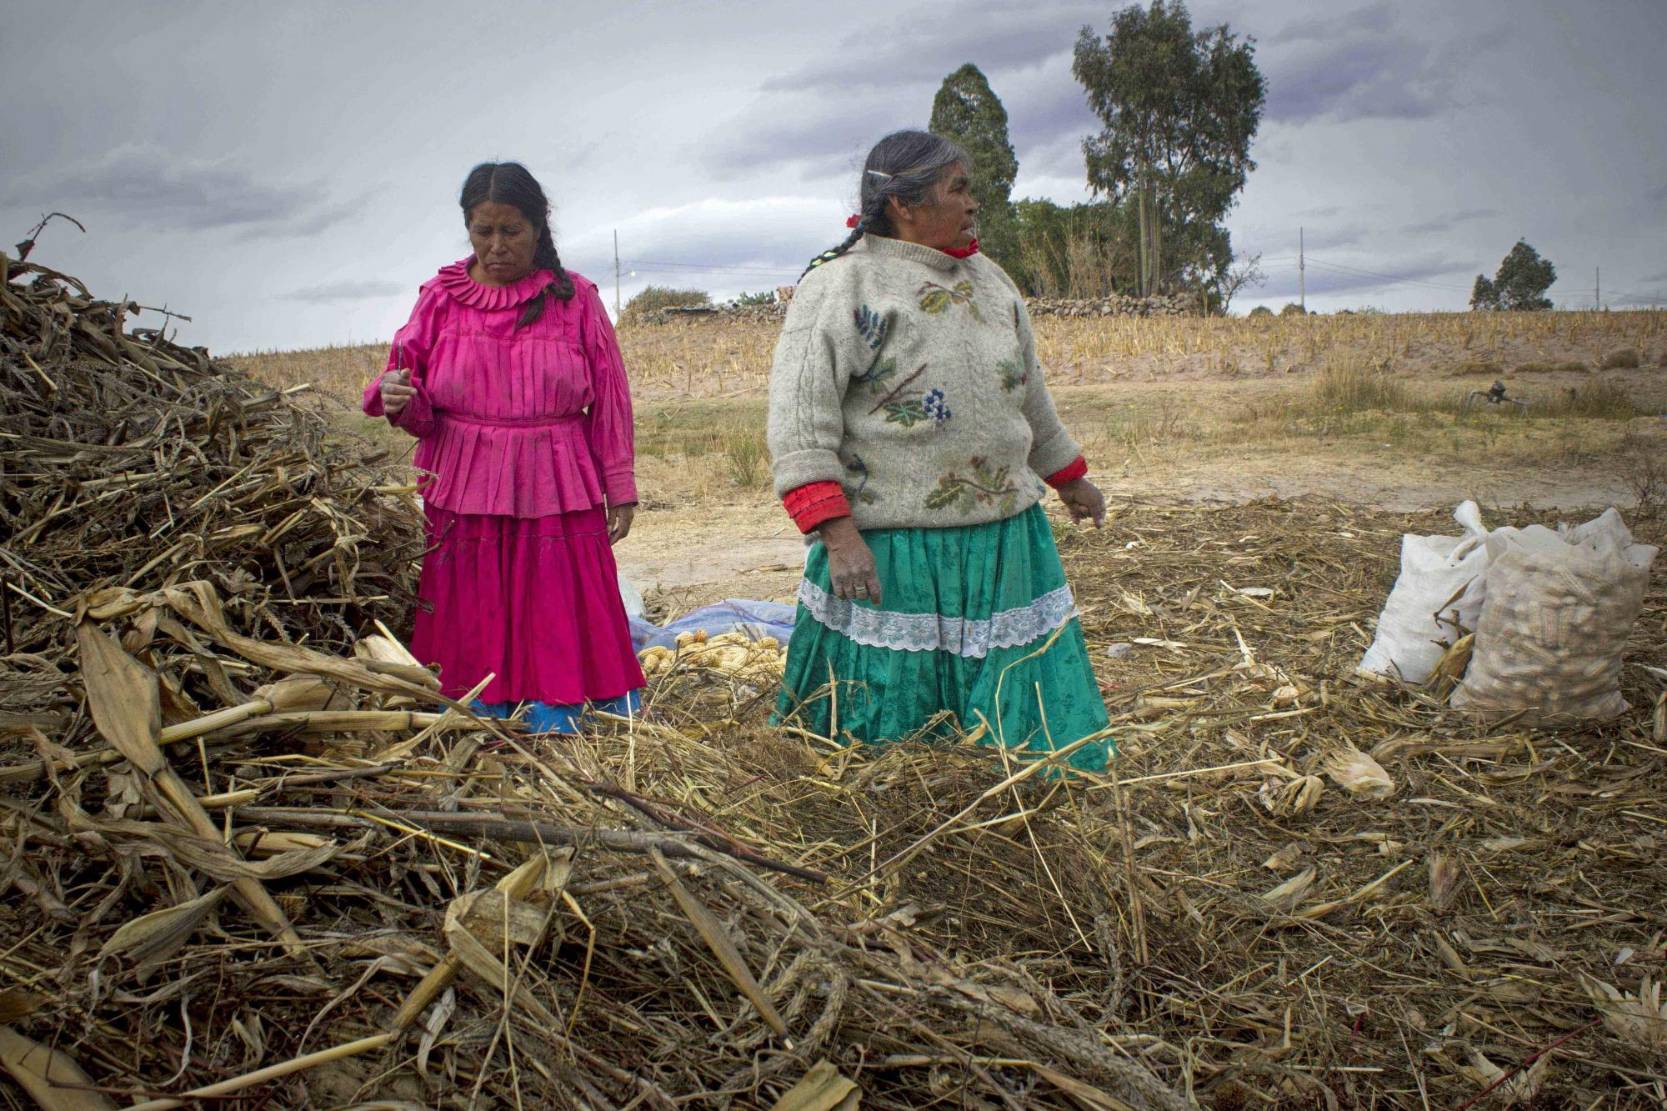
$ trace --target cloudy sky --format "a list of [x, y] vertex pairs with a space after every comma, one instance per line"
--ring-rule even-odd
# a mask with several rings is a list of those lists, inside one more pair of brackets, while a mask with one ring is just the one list
[[[192, 314], [180, 337], [227, 353], [385, 339], [404, 318], [420, 281], [468, 251], [455, 196], [468, 167], [484, 159], [521, 159], [540, 177], [555, 203], [563, 260], [613, 293], [613, 234], [618, 233], [626, 299], [647, 283], [697, 286], [722, 297], [793, 281], [806, 258], [841, 237], [863, 153], [886, 130], [925, 123], [941, 77], [968, 60], [982, 67], [1007, 108], [1021, 169], [1014, 197], [1085, 198], [1080, 140], [1097, 126], [1070, 74], [1070, 51], [1081, 26], [1105, 30], [1118, 3], [988, 0], [726, 3], [666, 0], [441, 2], [0, 0], [7, 108], [0, 120], [0, 242], [17, 241], [44, 212], [60, 208], [84, 221], [88, 233], [55, 223], [34, 257], [87, 279], [95, 291]], [[1659, 77], [1667, 10], [1664, 1], [1349, 0], [1326, 7], [1296, 0], [1198, 1], [1194, 25], [1224, 21], [1254, 39], [1270, 97], [1253, 153], [1260, 165], [1229, 222], [1237, 250], [1260, 254], [1269, 280], [1236, 307], [1294, 299], [1298, 229], [1305, 228], [1310, 306], [1463, 309], [1474, 274], [1491, 272], [1519, 236], [1556, 262], [1558, 303], [1590, 306], [1598, 266], [1606, 303], [1667, 301], [1667, 123]]]

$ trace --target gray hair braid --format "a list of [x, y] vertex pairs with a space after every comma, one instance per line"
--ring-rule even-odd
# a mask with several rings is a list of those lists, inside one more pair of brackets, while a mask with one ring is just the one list
[[917, 205], [927, 200], [933, 188], [950, 166], [959, 163], [970, 170], [971, 160], [962, 148], [949, 140], [926, 131], [903, 130], [889, 134], [877, 143], [868, 155], [860, 181], [858, 221], [845, 241], [813, 258], [801, 275], [801, 279], [813, 269], [844, 255], [868, 232], [888, 237], [894, 234], [886, 204], [893, 198], [906, 205]]

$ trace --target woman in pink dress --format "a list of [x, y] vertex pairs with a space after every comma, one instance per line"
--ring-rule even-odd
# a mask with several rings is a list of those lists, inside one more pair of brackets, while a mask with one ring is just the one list
[[471, 170], [459, 199], [474, 254], [441, 269], [421, 289], [409, 322], [395, 334], [387, 369], [364, 391], [363, 410], [414, 435], [429, 547], [421, 572], [412, 651], [425, 663], [439, 665], [443, 693], [460, 698], [493, 676], [475, 698], [487, 711], [502, 716], [527, 703], [529, 727], [540, 732], [574, 732], [587, 706], [623, 714], [634, 710], [644, 679], [632, 647], [611, 546], [628, 535], [634, 514], [633, 421], [627, 381], [616, 339], [594, 283], [563, 269], [550, 232], [548, 202], [537, 180], [517, 163], [486, 163]]

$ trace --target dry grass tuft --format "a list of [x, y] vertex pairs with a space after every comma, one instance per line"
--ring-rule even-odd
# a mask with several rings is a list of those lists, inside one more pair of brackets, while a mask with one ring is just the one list
[[1606, 380], [1594, 379], [1577, 386], [1565, 387], [1542, 403], [1535, 406], [1537, 416], [1578, 417], [1606, 420], [1628, 420], [1637, 415], [1638, 411], [1627, 388], [1618, 383]]
[[1629, 347], [1616, 349], [1607, 353], [1602, 359], [1599, 364], [1600, 369], [1606, 370], [1619, 369], [1637, 369], [1641, 364], [1641, 358], [1637, 350]]
[[1386, 366], [1369, 364], [1359, 357], [1333, 357], [1324, 363], [1313, 379], [1312, 396], [1318, 408], [1340, 413], [1353, 413], [1371, 410], [1387, 410], [1406, 409], [1410, 403], [1408, 391]]

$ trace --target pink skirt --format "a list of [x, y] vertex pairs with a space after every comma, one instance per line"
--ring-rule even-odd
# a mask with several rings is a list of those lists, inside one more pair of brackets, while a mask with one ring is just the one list
[[496, 678], [474, 697], [486, 703], [537, 701], [563, 706], [616, 698], [645, 685], [632, 644], [602, 508], [532, 518], [457, 514], [427, 506], [428, 551], [421, 570], [412, 651], [423, 663], [439, 665], [443, 693], [459, 699], [490, 673]]

